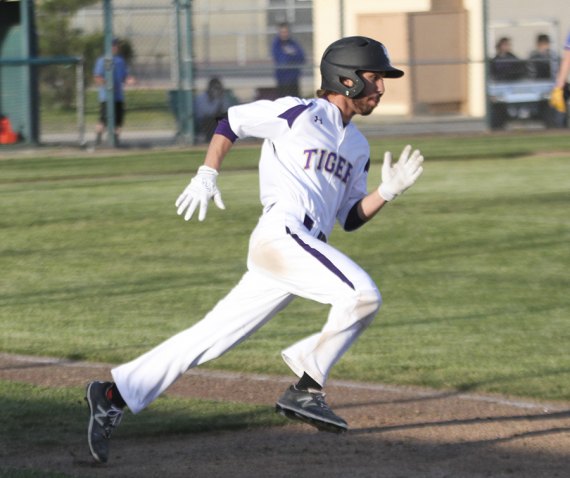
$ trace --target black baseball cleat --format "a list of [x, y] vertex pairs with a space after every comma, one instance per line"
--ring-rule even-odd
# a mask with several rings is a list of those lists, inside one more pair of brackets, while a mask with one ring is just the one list
[[91, 454], [96, 461], [102, 463], [106, 463], [108, 459], [109, 445], [109, 440], [113, 431], [120, 423], [124, 413], [122, 409], [115, 406], [111, 402], [107, 397], [107, 391], [112, 386], [112, 382], [105, 382], [95, 381], [88, 384], [85, 399], [89, 405], [90, 415], [88, 429], [88, 442]]
[[288, 418], [306, 423], [313, 426], [322, 431], [337, 433], [342, 433], [348, 431], [348, 426], [346, 422], [335, 414], [326, 403], [324, 399], [325, 395], [323, 392], [298, 390], [294, 385], [291, 385], [276, 403], [276, 412], [280, 413]]

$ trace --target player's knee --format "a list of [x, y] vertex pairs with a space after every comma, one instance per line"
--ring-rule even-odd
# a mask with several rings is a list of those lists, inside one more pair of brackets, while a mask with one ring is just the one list
[[356, 294], [355, 312], [357, 317], [368, 325], [372, 321], [382, 305], [382, 298], [380, 292], [376, 289], [371, 290], [361, 291]]

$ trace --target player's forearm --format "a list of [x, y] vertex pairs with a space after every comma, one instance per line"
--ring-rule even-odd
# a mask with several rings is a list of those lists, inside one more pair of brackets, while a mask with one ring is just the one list
[[371, 193], [355, 204], [348, 213], [344, 226], [345, 231], [353, 231], [359, 228], [377, 214], [386, 202], [376, 191]]
[[214, 134], [210, 142], [204, 162], [204, 165], [208, 166], [218, 171], [220, 170], [223, 160], [233, 145], [233, 142], [225, 136], [221, 134]]
[[370, 193], [361, 200], [358, 206], [358, 213], [360, 218], [365, 222], [373, 218], [387, 202], [380, 195], [377, 190]]

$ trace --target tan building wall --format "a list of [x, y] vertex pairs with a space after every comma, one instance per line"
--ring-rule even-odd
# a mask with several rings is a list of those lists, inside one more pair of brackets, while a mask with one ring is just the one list
[[[388, 91], [381, 107], [375, 114], [410, 114], [426, 112], [455, 112], [477, 117], [485, 115], [484, 66], [485, 54], [494, 55], [494, 42], [501, 36], [511, 36], [515, 54], [526, 59], [534, 46], [536, 35], [540, 33], [550, 34], [554, 44], [559, 50], [570, 30], [570, 1], [564, 0], [487, 0], [489, 28], [486, 34], [483, 29], [484, 0], [360, 0], [356, 2], [336, 0], [314, 0], [314, 58], [319, 59], [328, 44], [341, 37], [341, 30], [345, 36], [362, 34], [374, 37], [386, 44], [393, 62], [409, 73], [404, 79], [387, 82]], [[420, 66], [416, 62], [441, 60], [451, 62], [457, 54], [469, 63], [461, 65]], [[316, 68], [314, 83], [318, 84], [320, 76]], [[484, 52], [485, 40], [489, 49]], [[464, 12], [454, 16], [451, 12]], [[344, 3], [344, 12], [339, 10]]]
[[[402, 80], [387, 80], [387, 92], [381, 106], [374, 114], [406, 115], [428, 113], [458, 113], [480, 116], [484, 114], [484, 69], [482, 65], [483, 51], [482, 2], [474, 0], [415, 0], [383, 1], [365, 0], [357, 2], [345, 2], [345, 10], [342, 16], [338, 8], [331, 8], [331, 1], [314, 0], [315, 58], [319, 58], [327, 45], [341, 36], [341, 21], [343, 20], [344, 36], [363, 35], [373, 37], [384, 43], [389, 50], [392, 62], [407, 73]], [[478, 65], [468, 64], [475, 59], [480, 60]], [[319, 76], [317, 71], [314, 78], [318, 81]]]

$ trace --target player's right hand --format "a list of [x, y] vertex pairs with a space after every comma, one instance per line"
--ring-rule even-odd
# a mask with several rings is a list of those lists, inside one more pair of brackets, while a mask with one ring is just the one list
[[556, 110], [561, 113], [565, 113], [567, 111], [566, 102], [565, 103], [563, 88], [557, 87], [552, 90], [550, 98], [550, 106]]
[[175, 202], [178, 216], [184, 214], [184, 219], [187, 221], [191, 219], [195, 211], [199, 207], [198, 221], [203, 221], [205, 218], [209, 202], [212, 198], [217, 207], [221, 209], [226, 209], [222, 200], [221, 193], [216, 184], [216, 179], [219, 173], [213, 168], [204, 165], [199, 168], [197, 173]]
[[402, 152], [397, 163], [392, 166], [392, 156], [390, 152], [385, 152], [382, 170], [382, 181], [378, 189], [380, 196], [387, 201], [391, 201], [400, 195], [413, 185], [422, 173], [423, 169], [422, 164], [424, 159], [419, 150], [415, 150], [410, 157], [412, 147], [408, 144]]

